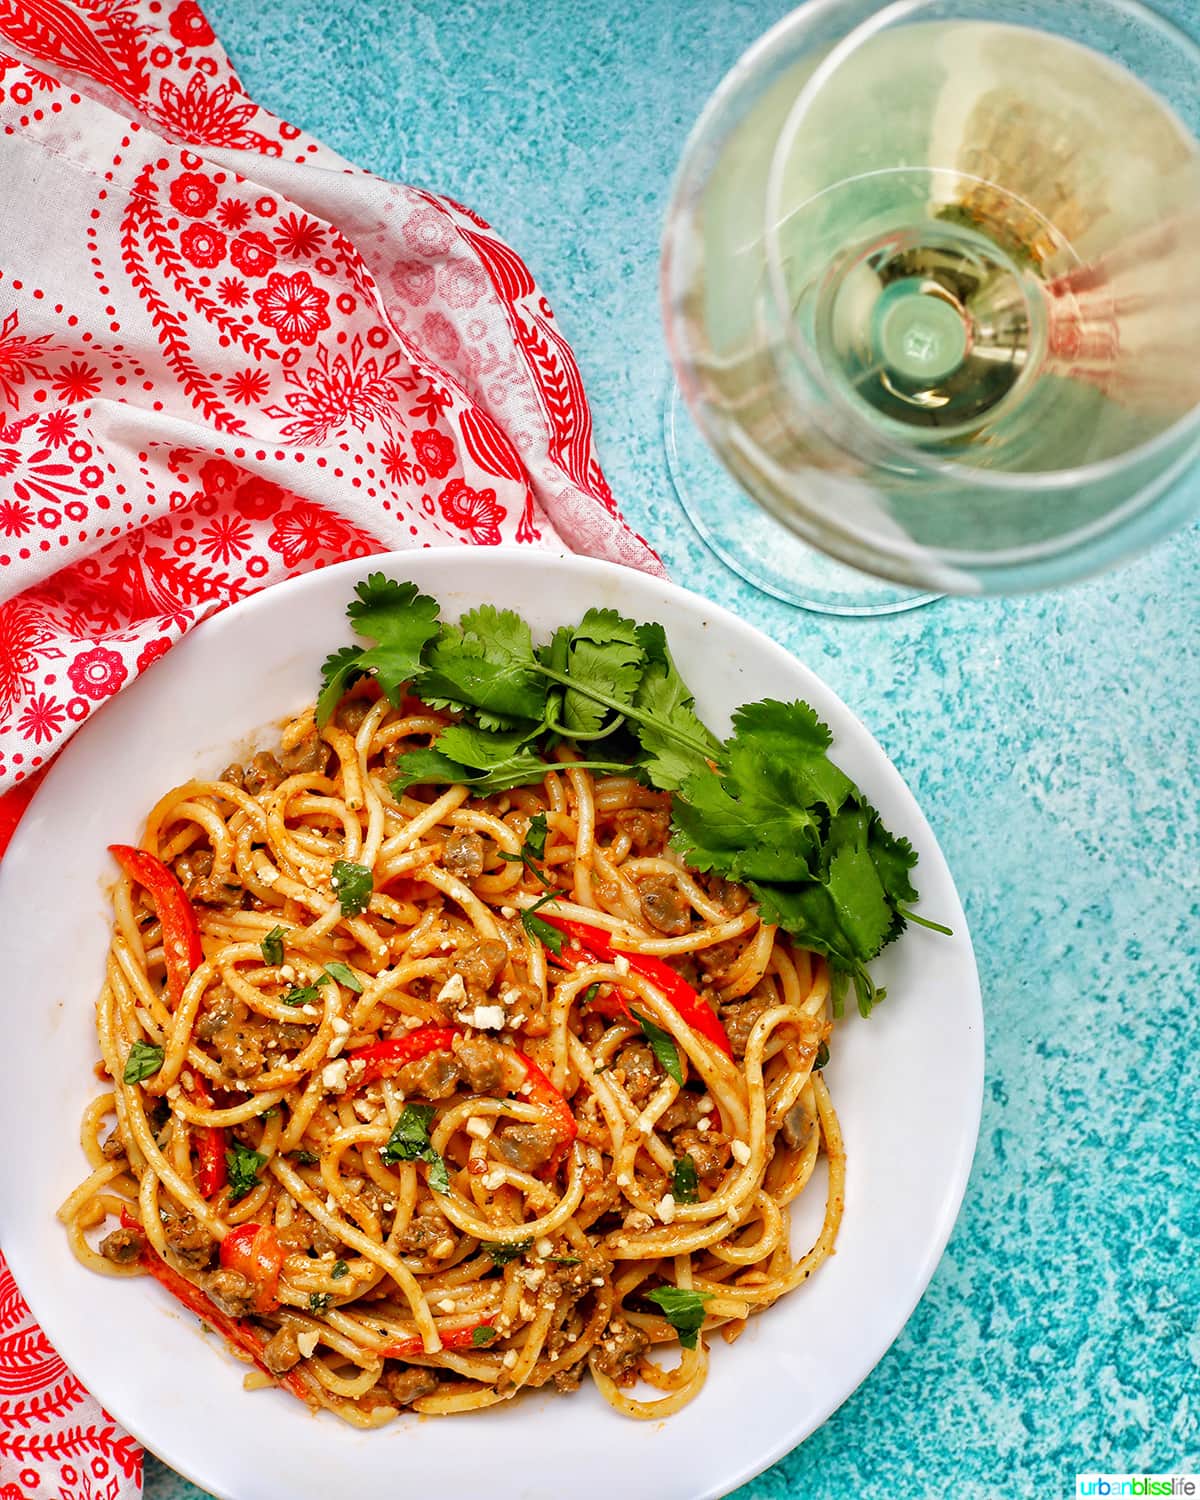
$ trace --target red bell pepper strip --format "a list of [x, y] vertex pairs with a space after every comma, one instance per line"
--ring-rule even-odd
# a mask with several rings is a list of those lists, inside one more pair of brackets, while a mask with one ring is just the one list
[[[250, 1357], [261, 1370], [307, 1404], [314, 1405], [312, 1394], [298, 1374], [292, 1372], [276, 1375], [268, 1368], [263, 1355], [265, 1339], [260, 1331], [246, 1321], [235, 1319], [225, 1313], [199, 1288], [163, 1260], [146, 1240], [138, 1257], [142, 1268], [151, 1275], [178, 1301], [202, 1321], [212, 1327], [234, 1347]], [[141, 1224], [123, 1209], [121, 1216], [122, 1226], [141, 1231]]]
[[114, 844], [108, 848], [126, 874], [145, 888], [150, 897], [161, 925], [167, 981], [167, 993], [173, 1008], [179, 1004], [186, 984], [192, 973], [205, 959], [195, 912], [176, 876], [161, 861], [145, 850], [131, 846]]
[[460, 1028], [427, 1026], [417, 1029], [404, 1036], [375, 1042], [346, 1054], [351, 1064], [360, 1063], [364, 1064], [362, 1072], [353, 1074], [350, 1081], [354, 1087], [363, 1087], [382, 1078], [391, 1077], [407, 1065], [437, 1051], [452, 1051], [454, 1038], [461, 1034]]
[[251, 1222], [239, 1226], [231, 1231], [220, 1244], [220, 1263], [222, 1268], [238, 1272], [255, 1286], [257, 1293], [253, 1311], [259, 1314], [273, 1311], [279, 1306], [278, 1283], [285, 1255], [273, 1228]]
[[[226, 1138], [225, 1130], [220, 1127], [192, 1126], [197, 1155], [196, 1183], [200, 1194], [207, 1199], [219, 1192], [227, 1183]], [[213, 1100], [206, 1081], [201, 1075], [189, 1069], [190, 1084], [185, 1087], [192, 1102], [202, 1107], [211, 1108]]]
[[[474, 1336], [478, 1329], [493, 1326], [485, 1321], [470, 1326], [440, 1334], [442, 1349], [450, 1351], [457, 1351], [479, 1347], [474, 1344]], [[385, 1357], [396, 1358], [407, 1358], [424, 1353], [424, 1345], [422, 1339], [418, 1336], [399, 1340], [385, 1347], [378, 1352]]]
[[[731, 1045], [718, 1017], [692, 986], [663, 960], [655, 956], [624, 951], [613, 947], [611, 933], [576, 920], [557, 917], [542, 909], [538, 916], [579, 944], [585, 955], [593, 955], [597, 961], [610, 963], [617, 957], [625, 957], [631, 969], [659, 989], [685, 1022], [731, 1058]], [[557, 961], [563, 967], [581, 966], [565, 951]]]

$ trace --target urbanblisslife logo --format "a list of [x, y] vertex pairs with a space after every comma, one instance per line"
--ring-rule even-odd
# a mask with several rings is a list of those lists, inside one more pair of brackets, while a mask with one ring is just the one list
[[1077, 1475], [1075, 1494], [1078, 1500], [1090, 1500], [1094, 1497], [1109, 1497], [1114, 1500], [1118, 1497], [1200, 1497], [1200, 1476], [1193, 1474], [1109, 1474], [1090, 1473]]

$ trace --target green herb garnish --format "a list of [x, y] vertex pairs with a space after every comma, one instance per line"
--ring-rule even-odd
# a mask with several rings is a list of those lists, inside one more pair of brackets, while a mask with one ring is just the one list
[[594, 981], [584, 993], [580, 1002], [581, 1008], [589, 1006], [596, 998], [599, 992], [601, 986], [599, 981]]
[[133, 1043], [127, 1057], [122, 1077], [125, 1084], [136, 1084], [157, 1073], [163, 1065], [165, 1054], [163, 1047], [140, 1039]]
[[230, 1192], [229, 1203], [235, 1203], [252, 1191], [259, 1184], [259, 1176], [268, 1159], [266, 1155], [253, 1150], [236, 1141], [225, 1151]]
[[343, 915], [358, 915], [366, 909], [373, 888], [373, 874], [366, 866], [338, 858], [332, 866], [331, 887], [338, 897]]
[[[892, 836], [856, 785], [828, 758], [831, 733], [806, 703], [766, 700], [741, 706], [733, 716], [733, 735], [722, 743], [699, 720], [659, 623], [638, 624], [610, 610], [591, 609], [576, 626], [560, 628], [545, 646], [535, 648], [529, 626], [515, 612], [486, 605], [470, 611], [455, 625], [440, 621], [437, 603], [415, 587], [374, 574], [357, 587], [349, 618], [373, 646], [336, 653], [326, 664], [317, 718], [323, 723], [353, 676], [371, 672], [394, 704], [404, 682], [429, 705], [459, 714], [431, 746], [400, 756], [391, 790], [397, 798], [412, 784], [460, 783], [483, 795], [540, 780], [560, 764], [546, 759], [557, 737], [584, 746], [623, 732], [622, 758], [576, 761], [585, 768], [630, 774], [674, 795], [672, 846], [692, 867], [748, 884], [763, 916], [830, 961], [835, 1015], [852, 983], [863, 1015], [882, 998], [866, 967], [912, 921], [945, 930], [912, 912], [914, 852], [906, 840]], [[350, 865], [368, 878], [360, 893], [338, 884], [344, 912], [361, 911], [370, 893], [369, 871]], [[524, 912], [525, 927], [557, 954], [562, 936], [552, 940], [532, 912]], [[529, 869], [541, 855], [527, 843], [519, 856]]]
[[480, 1248], [488, 1253], [494, 1264], [498, 1266], [506, 1264], [524, 1255], [531, 1247], [533, 1243], [532, 1237], [522, 1240], [506, 1242], [488, 1243], [483, 1244]]
[[690, 1155], [686, 1153], [674, 1161], [672, 1181], [672, 1195], [676, 1204], [695, 1204], [698, 1200], [698, 1176], [696, 1164]]
[[347, 1275], [349, 1271], [347, 1262], [339, 1259], [335, 1263], [331, 1271], [331, 1279], [337, 1280], [341, 1279]]
[[381, 1154], [383, 1161], [389, 1165], [402, 1161], [424, 1161], [428, 1167], [427, 1180], [432, 1190], [442, 1193], [449, 1193], [449, 1176], [443, 1159], [430, 1143], [430, 1125], [435, 1113], [434, 1106], [409, 1104], [404, 1107]]
[[471, 1340], [473, 1348], [485, 1347], [493, 1342], [498, 1335], [496, 1329], [490, 1325], [480, 1325], [472, 1331]]
[[540, 942], [556, 956], [560, 956], [565, 942], [565, 935], [542, 918], [536, 915], [541, 907], [559, 898], [561, 893], [557, 891], [552, 891], [541, 897], [530, 907], [523, 909], [519, 915], [522, 925], [529, 936]]
[[514, 854], [501, 851], [500, 858], [505, 862], [520, 862], [530, 874], [543, 885], [549, 884], [544, 872], [534, 861], [544, 859], [546, 841], [548, 830], [545, 812], [539, 812], [531, 819], [526, 837], [519, 852]]
[[353, 972], [344, 962], [336, 960], [324, 965], [324, 973], [330, 978], [344, 985], [355, 993], [362, 993], [363, 987], [361, 982]]
[[673, 1038], [665, 1031], [648, 1018], [631, 1008], [631, 1013], [638, 1022], [654, 1055], [662, 1068], [676, 1083], [682, 1086], [683, 1076], [681, 1063], [677, 1047]]
[[306, 1149], [301, 1149], [294, 1153], [295, 1158], [298, 1164], [309, 1166], [318, 1165], [319, 1159], [317, 1155]]
[[315, 1313], [319, 1313], [328, 1309], [332, 1300], [332, 1294], [325, 1292], [314, 1292], [309, 1295], [308, 1304], [309, 1310]]
[[647, 1294], [647, 1300], [657, 1305], [677, 1332], [681, 1346], [688, 1350], [696, 1348], [697, 1336], [705, 1318], [705, 1305], [713, 1294], [697, 1292], [668, 1285], [664, 1285]]
[[261, 953], [265, 964], [275, 966], [282, 964], [284, 956], [283, 940], [286, 933], [282, 927], [278, 925], [265, 935], [260, 944]]
[[828, 1063], [830, 1059], [830, 1054], [829, 1049], [826, 1043], [823, 1041], [819, 1044], [813, 1065], [812, 1071], [821, 1071]]

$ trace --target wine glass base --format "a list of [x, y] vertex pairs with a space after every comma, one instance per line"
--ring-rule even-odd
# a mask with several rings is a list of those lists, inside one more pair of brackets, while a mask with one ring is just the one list
[[664, 436], [670, 473], [679, 501], [698, 535], [723, 563], [760, 591], [791, 605], [824, 614], [844, 616], [875, 616], [902, 612], [933, 602], [941, 596], [873, 577], [837, 561], [811, 547], [749, 498], [722, 466], [692, 420], [675, 381], [670, 380], [664, 404]]

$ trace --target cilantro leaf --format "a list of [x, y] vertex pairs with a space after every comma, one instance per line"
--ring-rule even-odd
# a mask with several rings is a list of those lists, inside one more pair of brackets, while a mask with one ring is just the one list
[[546, 707], [546, 682], [538, 670], [528, 624], [514, 612], [485, 604], [464, 615], [457, 626], [443, 626], [427, 653], [425, 669], [416, 683], [421, 697], [432, 706], [476, 710], [480, 725], [486, 729], [514, 728], [514, 721], [529, 720], [541, 723]]
[[674, 1161], [672, 1181], [672, 1195], [676, 1204], [695, 1204], [698, 1200], [698, 1176], [696, 1164], [692, 1157], [686, 1153]]
[[398, 800], [410, 786], [433, 784], [466, 785], [480, 795], [488, 795], [520, 786], [540, 782], [548, 772], [558, 768], [534, 754], [525, 752], [515, 755], [507, 762], [491, 771], [475, 770], [451, 759], [433, 748], [410, 751], [398, 756], [395, 768], [396, 774], [390, 785], [392, 796]]
[[350, 1270], [346, 1261], [339, 1259], [335, 1263], [331, 1271], [331, 1279], [341, 1279], [347, 1275]]
[[360, 664], [361, 651], [357, 646], [347, 645], [326, 657], [321, 670], [322, 687], [316, 702], [314, 718], [318, 729], [323, 728], [330, 719], [346, 689], [363, 674]]
[[599, 981], [594, 981], [584, 993], [580, 1001], [581, 1008], [587, 1007], [597, 998], [601, 986]]
[[830, 1054], [828, 1046], [823, 1040], [819, 1045], [817, 1051], [812, 1067], [814, 1072], [823, 1070], [830, 1060]]
[[449, 1192], [449, 1179], [444, 1159], [430, 1144], [430, 1125], [435, 1113], [434, 1106], [409, 1104], [404, 1107], [381, 1154], [382, 1160], [389, 1166], [401, 1161], [424, 1161], [428, 1167], [427, 1180], [432, 1190], [445, 1194]]
[[133, 1043], [128, 1054], [122, 1076], [124, 1084], [140, 1083], [160, 1070], [163, 1064], [165, 1055], [163, 1047], [139, 1039]]
[[486, 1243], [481, 1246], [489, 1255], [494, 1265], [504, 1265], [524, 1255], [534, 1245], [531, 1237], [522, 1240], [505, 1242]]
[[863, 962], [873, 958], [888, 940], [896, 914], [888, 902], [883, 884], [867, 847], [869, 815], [863, 808], [845, 809], [832, 819], [822, 861], [828, 865], [825, 882], [841, 931], [846, 934], [856, 957]]
[[334, 980], [344, 985], [355, 993], [362, 993], [363, 987], [361, 982], [353, 972], [344, 962], [336, 960], [323, 966], [325, 975]]
[[387, 579], [382, 573], [374, 573], [356, 587], [357, 600], [348, 607], [347, 613], [359, 634], [376, 642], [375, 646], [361, 653], [358, 662], [359, 670], [375, 674], [383, 693], [394, 703], [398, 702], [401, 687], [414, 679], [420, 672], [422, 651], [439, 631], [437, 600], [418, 592], [416, 584]]
[[668, 1285], [664, 1285], [647, 1294], [645, 1299], [657, 1305], [678, 1334], [681, 1346], [688, 1350], [696, 1348], [697, 1336], [705, 1318], [705, 1305], [713, 1294], [697, 1292]]
[[545, 855], [545, 846], [548, 833], [547, 819], [545, 812], [539, 812], [531, 818], [526, 834], [524, 845], [531, 858], [543, 859]]
[[293, 1007], [297, 1007], [307, 1004], [315, 1003], [319, 996], [320, 980], [313, 984], [305, 986], [292, 986], [280, 996], [281, 1003]]
[[331, 885], [340, 902], [341, 910], [344, 915], [357, 915], [366, 910], [373, 887], [373, 876], [371, 870], [363, 865], [342, 859], [333, 862]]
[[263, 959], [265, 964], [275, 966], [282, 964], [284, 953], [283, 941], [285, 934], [283, 927], [278, 925], [262, 938], [260, 946]]
[[454, 761], [473, 770], [482, 771], [499, 770], [512, 762], [541, 727], [490, 731], [462, 722], [448, 726], [439, 734], [432, 748]]
[[473, 1329], [471, 1337], [472, 1347], [485, 1347], [492, 1343], [497, 1337], [497, 1331], [492, 1325], [479, 1325]]
[[547, 893], [530, 907], [521, 910], [520, 919], [523, 927], [529, 936], [540, 942], [557, 957], [561, 955], [565, 940], [564, 934], [536, 914], [540, 908], [549, 902], [559, 898], [561, 893], [556, 890]]
[[302, 1149], [295, 1152], [295, 1157], [298, 1164], [309, 1166], [313, 1166], [319, 1164], [319, 1159], [316, 1154], [306, 1149]]
[[[634, 622], [619, 615], [614, 609], [588, 609], [579, 625], [565, 633], [557, 632], [545, 662], [603, 693], [618, 704], [632, 706], [641, 679], [645, 658]], [[565, 687], [558, 721], [568, 734], [594, 735], [601, 730], [611, 711], [610, 707], [576, 689]]]
[[226, 1163], [230, 1188], [230, 1204], [235, 1203], [252, 1191], [258, 1184], [261, 1171], [268, 1159], [266, 1155], [253, 1150], [234, 1140], [232, 1147], [226, 1149]]
[[328, 1309], [332, 1301], [332, 1297], [330, 1293], [314, 1292], [309, 1294], [308, 1305], [310, 1312], [322, 1312]]
[[681, 1087], [684, 1081], [679, 1053], [675, 1042], [668, 1032], [659, 1027], [652, 1021], [631, 1007], [631, 1014], [638, 1021], [654, 1055], [663, 1069]]
[[[708, 760], [720, 760], [722, 747], [693, 711], [693, 697], [675, 668], [661, 624], [644, 624], [637, 628], [637, 638], [647, 661], [632, 703], [642, 717], [629, 720], [646, 756], [646, 770], [653, 784], [661, 790], [678, 791], [690, 775], [707, 768]], [[679, 735], [693, 742], [691, 746], [681, 743]]]

